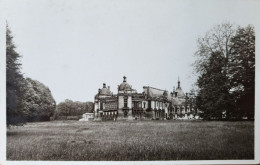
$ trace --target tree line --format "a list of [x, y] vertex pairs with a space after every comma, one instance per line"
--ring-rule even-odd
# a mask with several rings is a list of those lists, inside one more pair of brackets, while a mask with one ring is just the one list
[[198, 78], [196, 83], [198, 88], [196, 99], [196, 104], [198, 108], [202, 113], [202, 117], [206, 119], [219, 119], [223, 117], [223, 115], [228, 119], [240, 119], [244, 117], [250, 119], [254, 119], [255, 91], [255, 33], [254, 28], [251, 24], [245, 27], [236, 27], [229, 23], [225, 23], [216, 26], [207, 32], [204, 37], [200, 37], [197, 42], [198, 46], [198, 50], [195, 54], [196, 58], [196, 62], [194, 64], [195, 70], [198, 75]]
[[56, 106], [56, 102], [53, 97], [49, 88], [42, 83], [36, 80], [29, 78], [25, 78], [21, 72], [21, 62], [20, 64], [21, 54], [17, 53], [15, 45], [13, 41], [13, 37], [9, 28], [7, 24], [6, 31], [6, 108], [7, 126], [14, 125], [19, 125], [27, 122], [38, 121], [46, 121], [50, 120], [50, 117], [58, 117], [59, 115], [68, 116], [76, 116], [81, 115], [86, 112], [93, 112], [93, 103], [87, 102], [74, 102], [70, 100], [66, 100], [65, 102], [62, 102]]
[[54, 119], [59, 117], [60, 116], [80, 116], [85, 113], [92, 113], [94, 108], [94, 106], [92, 102], [83, 102], [75, 101], [75, 102], [71, 100], [67, 99], [65, 101], [58, 104], [56, 109], [55, 112]]

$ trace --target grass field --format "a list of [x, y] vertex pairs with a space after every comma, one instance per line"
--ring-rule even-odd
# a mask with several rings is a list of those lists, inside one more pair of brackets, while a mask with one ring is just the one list
[[95, 122], [61, 121], [53, 121], [51, 122], [30, 123], [22, 127], [14, 127], [7, 130], [7, 160], [206, 160], [229, 159], [254, 159], [254, 122], [233, 122], [213, 121], [209, 122], [203, 121], [117, 121]]

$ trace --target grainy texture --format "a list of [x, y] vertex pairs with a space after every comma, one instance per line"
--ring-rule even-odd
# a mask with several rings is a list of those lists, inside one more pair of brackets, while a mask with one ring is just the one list
[[14, 127], [7, 130], [7, 159], [10, 160], [207, 160], [230, 159], [254, 159], [254, 122], [233, 122], [213, 121], [209, 122], [203, 121], [118, 121], [96, 122], [60, 121], [52, 121], [50, 122], [29, 123], [23, 127]]

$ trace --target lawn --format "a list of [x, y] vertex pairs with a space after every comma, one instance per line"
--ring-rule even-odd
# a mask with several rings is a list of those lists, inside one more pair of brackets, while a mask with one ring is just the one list
[[109, 121], [101, 122], [57, 121], [33, 123], [29, 123], [24, 126], [10, 128], [7, 132], [7, 160], [198, 160], [239, 159], [254, 159], [254, 122], [242, 122], [204, 121], [174, 121]]

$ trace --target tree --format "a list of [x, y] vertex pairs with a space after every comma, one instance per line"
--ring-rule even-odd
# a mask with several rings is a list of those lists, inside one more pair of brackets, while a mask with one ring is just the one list
[[6, 104], [7, 126], [12, 125], [16, 125], [25, 122], [25, 118], [23, 110], [23, 106], [24, 90], [23, 85], [24, 87], [24, 81], [23, 76], [20, 70], [21, 66], [21, 64], [18, 60], [22, 57], [16, 52], [16, 48], [13, 42], [13, 37], [9, 28], [7, 24], [6, 31]]
[[209, 59], [209, 63], [205, 66], [204, 71], [204, 72], [198, 79], [198, 86], [200, 90], [199, 91], [197, 98], [197, 104], [198, 108], [202, 111], [205, 119], [215, 118], [219, 119], [222, 117], [222, 113], [230, 110], [232, 101], [230, 96], [229, 95], [229, 90], [227, 85], [226, 84], [226, 77], [223, 71], [223, 69], [225, 66], [225, 59], [222, 55], [221, 57], [221, 52], [215, 52], [217, 53], [212, 53]]
[[[194, 54], [198, 57], [194, 64], [196, 72], [199, 74], [199, 78], [197, 82], [199, 89], [197, 101], [197, 107], [206, 113], [204, 113], [207, 117], [211, 116], [219, 118], [223, 111], [227, 111], [229, 113], [233, 108], [232, 104], [228, 104], [225, 99], [230, 101], [232, 100], [229, 92], [230, 88], [230, 80], [228, 76], [229, 70], [229, 63], [231, 54], [233, 47], [231, 40], [235, 35], [235, 31], [232, 24], [228, 23], [224, 23], [216, 26], [206, 33], [204, 37], [198, 39], [198, 51]], [[219, 62], [219, 64], [215, 63], [214, 60]]]
[[231, 54], [230, 69], [231, 84], [231, 88], [232, 93], [236, 99], [237, 105], [237, 112], [239, 116], [246, 116], [249, 118], [253, 118], [254, 116], [255, 84], [255, 35], [254, 28], [250, 25], [244, 28], [239, 27], [235, 36], [231, 40], [233, 47]]
[[52, 96], [51, 92], [48, 87], [38, 81], [27, 78], [26, 81], [26, 89], [24, 101], [24, 112], [26, 112], [26, 117], [27, 121], [45, 121], [50, 120], [50, 117], [53, 116], [56, 107], [56, 103], [53, 97]]
[[35, 80], [29, 79], [31, 78], [24, 79], [22, 74], [20, 70], [21, 66], [20, 60], [21, 56], [16, 52], [16, 48], [13, 42], [13, 37], [10, 30], [8, 26], [6, 28], [6, 94], [7, 92], [6, 98], [7, 126], [12, 125], [17, 125], [22, 124], [28, 121], [34, 121], [49, 120], [50, 116], [52, 116], [54, 112], [56, 105], [55, 101], [53, 98], [49, 89], [41, 83]]
[[[239, 114], [241, 116], [245, 115], [252, 119], [254, 112], [254, 89], [255, 61], [255, 39], [253, 27], [249, 26], [245, 28], [240, 27], [235, 30], [230, 24], [223, 24], [217, 26], [207, 33], [205, 37], [198, 40], [198, 51], [196, 52], [197, 60], [195, 63], [195, 69], [199, 75], [198, 81], [197, 82], [199, 89], [197, 100], [197, 106], [206, 113], [204, 115], [213, 116], [219, 116], [221, 111], [227, 112], [227, 115], [235, 115]], [[215, 84], [211, 82], [215, 80]]]

